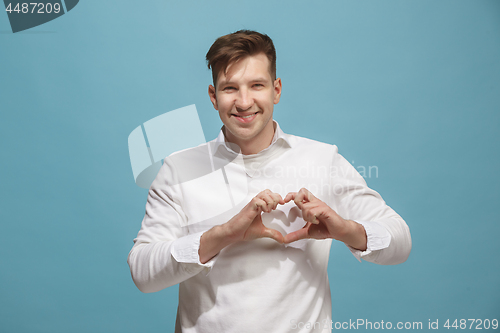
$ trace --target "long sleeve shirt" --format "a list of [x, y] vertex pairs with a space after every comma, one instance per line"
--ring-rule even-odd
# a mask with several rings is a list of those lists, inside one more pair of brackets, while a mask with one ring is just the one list
[[[145, 216], [128, 260], [134, 282], [142, 292], [155, 292], [179, 283], [179, 304], [175, 332], [330, 332], [331, 298], [327, 270], [332, 240], [303, 239], [287, 245], [265, 238], [233, 244], [225, 248], [207, 263], [201, 264], [198, 254], [201, 235], [213, 226], [225, 223], [235, 215], [256, 195], [266, 188], [283, 196], [304, 187], [343, 217], [363, 225], [367, 235], [367, 251], [348, 248], [356, 258], [383, 265], [399, 264], [406, 260], [411, 249], [411, 239], [408, 226], [398, 214], [388, 206], [377, 192], [367, 187], [366, 183], [356, 170], [339, 154], [336, 146], [284, 133], [276, 122], [275, 136], [269, 147], [255, 155], [243, 155], [225, 140], [222, 130], [216, 139], [200, 146], [173, 154], [165, 159], [162, 167], [149, 192]], [[261, 213], [264, 225], [286, 234], [302, 228], [305, 224], [301, 212], [292, 201], [269, 213]]]

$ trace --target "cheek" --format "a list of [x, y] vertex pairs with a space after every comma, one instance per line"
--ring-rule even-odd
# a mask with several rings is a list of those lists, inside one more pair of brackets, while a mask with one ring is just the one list
[[221, 111], [226, 111], [231, 109], [233, 104], [234, 104], [231, 99], [226, 97], [224, 98], [225, 97], [221, 98], [219, 97], [217, 100], [218, 109]]
[[268, 108], [272, 108], [274, 104], [275, 98], [274, 94], [270, 94], [266, 96], [262, 100], [262, 104], [266, 106]]
[[229, 112], [227, 110], [219, 108], [218, 111], [220, 120], [225, 124], [228, 123], [230, 116], [228, 114]]

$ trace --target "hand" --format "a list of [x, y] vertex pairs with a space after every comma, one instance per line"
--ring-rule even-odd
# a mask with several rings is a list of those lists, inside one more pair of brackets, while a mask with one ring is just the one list
[[266, 212], [268, 213], [276, 209], [278, 204], [286, 204], [280, 195], [269, 190], [264, 190], [258, 194], [236, 215], [226, 223], [212, 228], [203, 234], [200, 239], [200, 244], [198, 252], [201, 263], [205, 263], [221, 251], [225, 247], [233, 243], [241, 241], [246, 241], [264, 237], [268, 237], [273, 239], [280, 243], [284, 243], [284, 237], [279, 231], [265, 227], [262, 222], [261, 213]]
[[233, 242], [242, 241], [246, 241], [264, 237], [268, 237], [273, 239], [282, 244], [285, 239], [279, 231], [265, 227], [262, 222], [261, 213], [264, 212], [270, 213], [271, 211], [275, 210], [278, 204], [285, 204], [284, 200], [279, 194], [271, 192], [270, 190], [264, 190], [258, 194], [235, 216], [228, 222], [226, 224], [228, 236]]
[[342, 241], [348, 245], [361, 250], [366, 250], [366, 233], [363, 226], [353, 221], [345, 220], [326, 204], [317, 198], [310, 192], [303, 187], [299, 192], [292, 192], [287, 195], [284, 200], [285, 203], [292, 200], [302, 212], [303, 218], [307, 224], [301, 229], [286, 235], [284, 239], [284, 243], [290, 243], [302, 239], [310, 238], [317, 239], [322, 239], [331, 238]]

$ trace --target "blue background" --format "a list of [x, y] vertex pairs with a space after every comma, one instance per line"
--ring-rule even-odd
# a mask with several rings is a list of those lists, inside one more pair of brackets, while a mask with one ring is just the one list
[[12, 34], [6, 13], [0, 13], [0, 144], [1, 150], [0, 332], [173, 332], [177, 303], [177, 286], [152, 294], [142, 294], [132, 283], [126, 259], [143, 217], [147, 191], [134, 184], [126, 139], [132, 130], [152, 117], [191, 104], [196, 104], [207, 140], [215, 137], [222, 125], [206, 94], [212, 77], [203, 57], [216, 37], [244, 28], [258, 30], [272, 36], [278, 52], [277, 71], [283, 82], [283, 94], [274, 116], [286, 132], [338, 145], [340, 152], [355, 166], [377, 166], [378, 174], [365, 179], [407, 221], [413, 237], [413, 250], [406, 264], [385, 267], [356, 261], [343, 244], [333, 243], [329, 270], [333, 301], [333, 320], [421, 321], [426, 328], [429, 321], [463, 318], [500, 319], [500, 263], [497, 252], [500, 229], [497, 207], [499, 196], [500, 54], [500, 1], [371, 0], [367, 1], [253, 1], [249, 3], [220, 1], [109, 1], [83, 0], [69, 13], [36, 28]]

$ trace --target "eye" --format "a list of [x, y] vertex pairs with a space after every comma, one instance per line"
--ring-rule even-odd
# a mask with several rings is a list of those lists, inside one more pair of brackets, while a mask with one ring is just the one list
[[264, 87], [264, 85], [260, 83], [256, 83], [255, 85], [254, 83], [254, 87], [259, 88]]
[[226, 86], [228, 87], [224, 87], [223, 90], [224, 91], [229, 91], [236, 90], [236, 88], [232, 86]]

